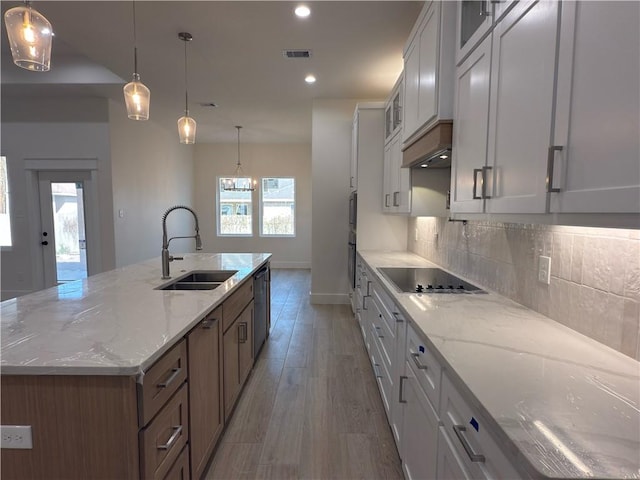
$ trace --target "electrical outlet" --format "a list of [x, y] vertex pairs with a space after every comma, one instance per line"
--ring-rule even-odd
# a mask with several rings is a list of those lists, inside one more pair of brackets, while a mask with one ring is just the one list
[[547, 256], [543, 256], [539, 256], [538, 275], [538, 281], [545, 284], [550, 285], [550, 276], [551, 258]]
[[7, 449], [32, 449], [32, 435], [31, 426], [0, 426], [0, 448]]

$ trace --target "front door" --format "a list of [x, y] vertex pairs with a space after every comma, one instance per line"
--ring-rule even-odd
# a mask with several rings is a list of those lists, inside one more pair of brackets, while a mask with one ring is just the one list
[[91, 198], [90, 191], [92, 187], [91, 171], [57, 171], [53, 172], [41, 171], [38, 174], [41, 220], [41, 241], [43, 256], [44, 287], [46, 288], [87, 277], [92, 272], [88, 264], [88, 249], [94, 248], [89, 238], [91, 229], [87, 225], [87, 217], [84, 211], [91, 211], [86, 207]]

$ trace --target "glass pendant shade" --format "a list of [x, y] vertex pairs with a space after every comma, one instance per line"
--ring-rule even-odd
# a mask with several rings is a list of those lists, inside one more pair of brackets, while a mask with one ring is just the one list
[[134, 73], [132, 81], [125, 85], [123, 89], [126, 106], [127, 110], [128, 118], [134, 120], [148, 120], [149, 116], [150, 95], [150, 91], [144, 84], [140, 82], [140, 76], [136, 73]]
[[14, 63], [18, 66], [28, 70], [45, 72], [50, 70], [50, 63], [52, 39], [52, 29], [49, 21], [37, 11], [28, 6], [17, 6], [6, 11], [4, 15], [8, 38]]
[[180, 141], [181, 144], [195, 144], [196, 128], [196, 121], [192, 118], [188, 116], [188, 112], [186, 112], [185, 115], [178, 120], [178, 126]]

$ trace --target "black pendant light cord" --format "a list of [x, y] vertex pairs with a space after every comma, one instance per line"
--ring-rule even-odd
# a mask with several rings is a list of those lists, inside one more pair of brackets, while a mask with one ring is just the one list
[[137, 45], [136, 24], [136, 15], [135, 0], [133, 0], [132, 4], [133, 14], [133, 29], [134, 51], [134, 75], [138, 75], [137, 62]]
[[240, 167], [240, 129], [243, 127], [239, 126], [236, 126], [237, 132], [237, 167]]
[[188, 86], [187, 65], [187, 40], [184, 41], [185, 55], [185, 116], [188, 116]]

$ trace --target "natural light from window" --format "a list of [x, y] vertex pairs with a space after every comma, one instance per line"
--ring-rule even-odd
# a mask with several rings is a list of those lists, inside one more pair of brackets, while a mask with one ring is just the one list
[[11, 224], [10, 220], [9, 201], [9, 193], [6, 157], [0, 156], [0, 246], [12, 246]]
[[290, 177], [284, 178], [262, 178], [261, 201], [261, 236], [295, 236], [295, 179]]
[[[231, 177], [218, 177], [218, 235], [241, 236], [248, 236], [252, 235], [252, 191], [229, 191], [224, 189], [224, 183]], [[232, 178], [232, 180], [245, 180], [249, 182], [249, 178], [244, 179]]]

